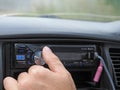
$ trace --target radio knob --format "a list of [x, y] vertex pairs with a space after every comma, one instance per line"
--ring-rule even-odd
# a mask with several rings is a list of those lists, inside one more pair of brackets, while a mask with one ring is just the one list
[[45, 63], [42, 57], [42, 51], [36, 51], [34, 54], [34, 62], [39, 65], [45, 65]]

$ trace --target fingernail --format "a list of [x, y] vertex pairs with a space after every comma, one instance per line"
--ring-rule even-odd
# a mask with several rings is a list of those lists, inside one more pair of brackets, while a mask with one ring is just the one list
[[52, 50], [48, 47], [46, 45], [43, 49], [43, 52], [50, 53], [52, 53]]

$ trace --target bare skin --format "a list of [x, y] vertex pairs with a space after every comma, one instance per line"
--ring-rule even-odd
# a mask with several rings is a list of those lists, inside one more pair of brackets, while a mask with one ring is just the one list
[[24, 72], [19, 75], [17, 80], [13, 79], [15, 78], [10, 77], [6, 77], [3, 82], [4, 84], [4, 86], [5, 90], [76, 90], [76, 88], [72, 78], [69, 72], [68, 72], [60, 61], [58, 57], [47, 47], [44, 47], [43, 50], [42, 55], [43, 53], [43, 58], [45, 61], [47, 65], [48, 63], [49, 69], [46, 68], [42, 66], [38, 65], [31, 66], [28, 71], [29, 72]]

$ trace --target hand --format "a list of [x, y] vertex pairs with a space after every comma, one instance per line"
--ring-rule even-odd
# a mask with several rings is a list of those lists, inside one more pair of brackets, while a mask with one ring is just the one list
[[69, 72], [68, 72], [60, 61], [58, 57], [55, 55], [53, 53], [48, 47], [44, 47], [43, 50], [42, 55], [43, 53], [43, 58], [45, 61], [47, 65], [48, 63], [49, 69], [42, 67], [44, 66], [37, 65], [31, 66], [28, 71], [29, 72], [24, 72], [19, 75], [17, 80], [13, 79], [15, 78], [10, 77], [6, 77], [4, 80], [4, 88], [7, 90], [76, 90], [76, 88], [72, 78]]

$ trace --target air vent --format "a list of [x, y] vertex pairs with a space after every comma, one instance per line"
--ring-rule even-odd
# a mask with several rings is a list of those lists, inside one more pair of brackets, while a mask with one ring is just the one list
[[120, 87], [120, 48], [110, 48], [109, 50], [110, 56], [112, 60], [113, 68], [115, 72], [114, 71], [115, 77], [116, 80], [115, 81], [117, 86]]

